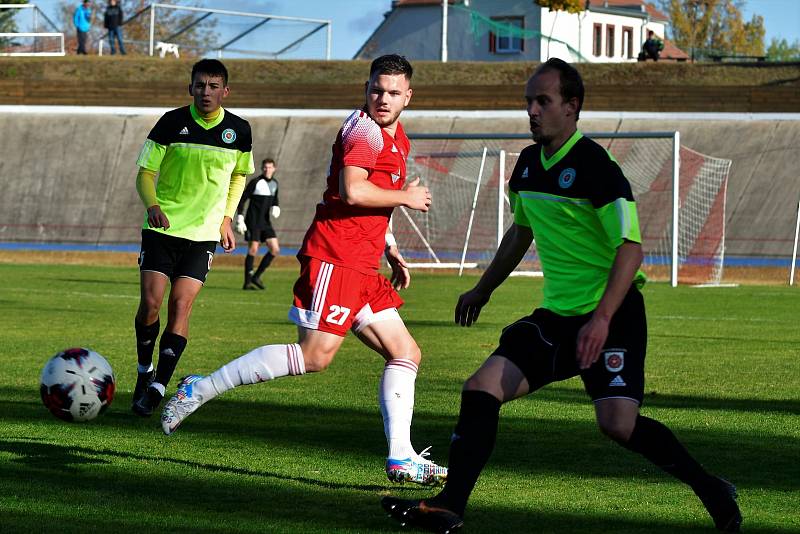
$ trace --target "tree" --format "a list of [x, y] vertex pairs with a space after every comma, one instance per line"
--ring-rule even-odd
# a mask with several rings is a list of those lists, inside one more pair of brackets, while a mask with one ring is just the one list
[[661, 7], [669, 15], [671, 23], [671, 38], [679, 48], [689, 51], [692, 58], [705, 58], [715, 54], [728, 55], [764, 55], [764, 41], [765, 31], [763, 17], [755, 14], [749, 22], [744, 22], [742, 12], [743, 0], [661, 0]]
[[566, 11], [570, 13], [579, 13], [583, 11], [585, 6], [585, 0], [534, 0], [535, 3], [542, 7], [548, 8], [551, 11]]
[[[14, 33], [18, 31], [15, 16], [19, 13], [20, 9], [12, 9], [4, 8], [0, 10], [0, 33]], [[0, 38], [0, 48], [4, 48], [10, 45], [14, 44], [11, 38]], [[0, 3], [9, 4], [26, 4], [27, 0], [4, 0]]]
[[771, 41], [766, 53], [768, 61], [800, 61], [800, 40], [796, 40], [790, 45], [786, 39], [781, 39], [773, 38]]

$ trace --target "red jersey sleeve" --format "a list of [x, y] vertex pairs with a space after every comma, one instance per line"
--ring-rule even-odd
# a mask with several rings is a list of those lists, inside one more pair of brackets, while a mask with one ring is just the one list
[[343, 162], [345, 166], [356, 166], [368, 169], [374, 169], [378, 157], [383, 148], [383, 136], [380, 127], [364, 112], [359, 110], [350, 115], [342, 127]]

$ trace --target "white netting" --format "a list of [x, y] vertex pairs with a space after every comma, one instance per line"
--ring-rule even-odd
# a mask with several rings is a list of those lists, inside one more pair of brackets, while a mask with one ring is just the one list
[[0, 56], [64, 55], [64, 36], [36, 5], [30, 4], [8, 5], [0, 1], [4, 7], [0, 7]]
[[[178, 49], [195, 56], [213, 56], [230, 58], [326, 59], [330, 53], [328, 35], [331, 21], [296, 17], [283, 17], [266, 13], [246, 12], [169, 5], [156, 3], [150, 6], [154, 11], [153, 47], [161, 43], [177, 45]], [[146, 10], [132, 22], [127, 22], [123, 30], [132, 30], [139, 18], [149, 33], [150, 10]], [[135, 43], [140, 47], [146, 43], [149, 48], [149, 39]]]
[[[458, 139], [454, 138], [412, 139], [412, 152], [409, 158], [409, 176], [419, 175], [432, 192], [433, 204], [428, 214], [403, 209], [393, 217], [394, 232], [405, 255], [412, 261], [439, 263], [460, 262], [468, 232], [466, 261], [485, 267], [492, 258], [502, 234], [512, 221], [505, 187], [501, 209], [498, 205], [501, 151], [505, 153], [505, 170], [503, 174], [506, 186], [521, 149], [530, 144], [528, 139]], [[679, 261], [678, 278], [681, 283], [719, 283], [722, 275], [726, 186], [731, 161], [703, 155], [681, 146], [679, 232], [678, 251]], [[608, 149], [618, 161], [631, 184], [637, 203], [645, 255], [644, 270], [651, 279], [668, 280], [672, 263], [673, 143], [671, 138], [624, 138], [602, 137], [588, 134]], [[534, 245], [517, 270], [524, 272], [537, 272], [541, 269]], [[471, 228], [469, 223], [484, 147], [487, 154]]]

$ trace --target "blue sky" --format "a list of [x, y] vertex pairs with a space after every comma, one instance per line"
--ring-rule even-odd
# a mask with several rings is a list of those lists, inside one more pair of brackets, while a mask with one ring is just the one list
[[[332, 58], [337, 59], [350, 59], [383, 19], [383, 14], [391, 9], [391, 0], [268, 0], [264, 1], [250, 0], [201, 0], [199, 4], [213, 8], [266, 13], [277, 15], [306, 17], [332, 20]], [[745, 20], [749, 20], [753, 14], [762, 15], [765, 20], [767, 46], [773, 37], [786, 39], [791, 43], [800, 39], [800, 0], [745, 0], [744, 5]], [[55, 19], [59, 0], [32, 0], [50, 17]], [[105, 0], [94, 0], [103, 10], [106, 4]], [[192, 3], [180, 1], [176, 3], [187, 5]]]

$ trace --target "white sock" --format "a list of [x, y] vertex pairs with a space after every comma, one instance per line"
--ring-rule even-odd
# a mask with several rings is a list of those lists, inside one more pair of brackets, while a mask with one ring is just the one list
[[416, 454], [411, 443], [410, 434], [414, 403], [415, 383], [418, 367], [411, 359], [392, 359], [386, 363], [380, 383], [378, 399], [384, 423], [384, 429], [389, 448], [389, 457], [395, 459], [404, 459]]
[[262, 382], [289, 375], [301, 375], [306, 373], [302, 351], [298, 344], [268, 345], [257, 348], [223, 366], [206, 377], [196, 382], [194, 386], [206, 401], [235, 387]]

